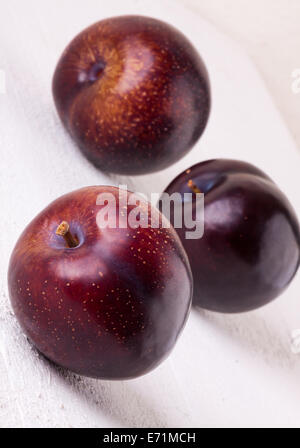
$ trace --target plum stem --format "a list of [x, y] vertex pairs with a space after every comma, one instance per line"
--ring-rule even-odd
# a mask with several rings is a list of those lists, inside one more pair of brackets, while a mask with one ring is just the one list
[[187, 186], [188, 184], [188, 186], [195, 194], [200, 193], [201, 193], [201, 190], [197, 187], [193, 181], [194, 180], [189, 180]]
[[63, 237], [65, 240], [69, 248], [73, 248], [78, 246], [78, 241], [76, 241], [76, 238], [72, 235], [70, 231], [68, 222], [66, 221], [62, 221], [56, 230], [56, 234]]

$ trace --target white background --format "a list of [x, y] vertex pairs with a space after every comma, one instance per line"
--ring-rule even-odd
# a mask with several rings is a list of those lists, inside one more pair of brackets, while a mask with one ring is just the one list
[[300, 11], [300, 0], [178, 0], [193, 12], [197, 13], [240, 43], [256, 65], [273, 97], [276, 104], [280, 110], [285, 121], [300, 147], [300, 129], [299, 125], [300, 105], [300, 93], [293, 95], [291, 89], [291, 73], [296, 69], [300, 70], [300, 35], [299, 31]]
[[[0, 94], [0, 193], [1, 203], [0, 238], [0, 426], [99, 427], [122, 426], [187, 426], [208, 427], [225, 426], [298, 426], [300, 419], [300, 358], [291, 352], [291, 332], [300, 326], [300, 276], [278, 300], [263, 309], [241, 315], [225, 316], [193, 309], [184, 333], [172, 354], [158, 369], [144, 377], [126, 382], [106, 382], [80, 377], [54, 367], [36, 353], [23, 335], [11, 311], [7, 290], [6, 277], [9, 254], [25, 225], [52, 200], [63, 193], [86, 185], [127, 183], [130, 188], [143, 192], [160, 191], [182, 170], [199, 161], [215, 157], [230, 157], [246, 160], [257, 165], [271, 175], [289, 197], [300, 216], [299, 174], [300, 156], [296, 146], [255, 67], [240, 46], [201, 18], [195, 7], [191, 8], [173, 0], [114, 1], [28, 0], [24, 2], [14, 0], [1, 4], [0, 27], [0, 68], [6, 73], [6, 94]], [[122, 13], [141, 13], [165, 19], [179, 28], [190, 38], [203, 56], [211, 77], [213, 101], [212, 114], [204, 136], [183, 160], [161, 173], [135, 178], [107, 177], [91, 166], [81, 155], [63, 129], [55, 111], [51, 94], [51, 79], [58, 57], [71, 38], [83, 28], [101, 18]], [[264, 2], [251, 2], [254, 9]]]

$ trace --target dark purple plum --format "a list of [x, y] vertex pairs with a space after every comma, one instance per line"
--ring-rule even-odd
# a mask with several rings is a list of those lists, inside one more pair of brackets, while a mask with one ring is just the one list
[[[252, 310], [266, 304], [280, 295], [292, 280], [299, 266], [299, 224], [295, 212], [288, 199], [272, 180], [263, 172], [249, 163], [234, 160], [216, 159], [200, 163], [182, 173], [167, 187], [166, 192], [170, 194], [177, 192], [182, 194], [198, 190], [205, 194], [204, 236], [197, 240], [185, 238], [185, 228], [176, 229], [188, 254], [194, 279], [194, 304], [206, 309], [226, 313], [234, 313]], [[195, 192], [193, 194], [193, 207], [195, 207]]]
[[[173, 228], [162, 228], [162, 215], [154, 208], [145, 228], [127, 228], [127, 219], [132, 207], [128, 206], [127, 212], [119, 201], [120, 190], [114, 187], [98, 186], [84, 188], [60, 197], [40, 213], [26, 228], [15, 246], [10, 261], [8, 277], [10, 298], [16, 315], [24, 331], [39, 351], [52, 361], [79, 374], [105, 379], [128, 379], [147, 373], [159, 364], [171, 351], [186, 321], [189, 312], [192, 295], [192, 277], [186, 254], [176, 233]], [[99, 194], [112, 195], [120, 215], [117, 226], [99, 227], [97, 215], [104, 208], [96, 202]], [[151, 205], [141, 200], [140, 215], [143, 221], [150, 215]], [[108, 219], [114, 221], [113, 205], [109, 205]]]
[[85, 156], [95, 165], [102, 170], [121, 174], [142, 174], [162, 170], [183, 157], [200, 137], [206, 126], [210, 108], [210, 89], [208, 75], [204, 64], [198, 52], [182, 33], [167, 23], [148, 17], [134, 15], [109, 18], [90, 26], [73, 39], [64, 52], [57, 65], [53, 79], [53, 94], [57, 110], [64, 125]]

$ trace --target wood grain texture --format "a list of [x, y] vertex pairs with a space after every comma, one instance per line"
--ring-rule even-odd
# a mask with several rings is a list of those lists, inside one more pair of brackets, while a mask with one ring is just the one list
[[[130, 188], [146, 193], [161, 192], [174, 176], [191, 165], [207, 158], [224, 157], [243, 159], [255, 164], [269, 174], [288, 196], [300, 216], [300, 197], [298, 191], [299, 154], [255, 69], [236, 45], [208, 25], [173, 1], [103, 1], [86, 0], [83, 8], [80, 2], [30, 0], [23, 2], [13, 0], [2, 5], [0, 23], [1, 58], [0, 67], [6, 74], [6, 95], [0, 95], [0, 119], [2, 126], [0, 137], [0, 181], [1, 195], [0, 246], [1, 250], [0, 275], [0, 426], [42, 427], [177, 426], [299, 426], [300, 398], [300, 360], [290, 349], [290, 333], [300, 326], [299, 275], [288, 290], [274, 303], [257, 311], [237, 316], [226, 316], [194, 310], [183, 334], [170, 358], [151, 374], [130, 382], [104, 382], [77, 376], [52, 366], [31, 348], [13, 316], [7, 293], [6, 275], [9, 255], [20, 233], [33, 217], [52, 200], [64, 193], [87, 185], [127, 183]], [[99, 19], [123, 13], [140, 13], [167, 20], [183, 31], [200, 51], [210, 72], [212, 89], [212, 114], [204, 137], [183, 160], [161, 173], [136, 178], [105, 176], [86, 161], [63, 129], [55, 110], [51, 94], [51, 80], [55, 65], [65, 45], [83, 28]]]

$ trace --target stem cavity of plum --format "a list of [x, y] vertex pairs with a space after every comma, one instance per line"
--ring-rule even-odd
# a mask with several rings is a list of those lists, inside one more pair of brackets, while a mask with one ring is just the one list
[[198, 194], [196, 193], [201, 193], [200, 189], [197, 187], [193, 181], [193, 180], [190, 179], [187, 184], [190, 189], [191, 189], [193, 193]]
[[56, 230], [56, 235], [62, 236], [64, 239], [66, 243], [68, 248], [74, 248], [78, 246], [78, 242], [75, 237], [71, 234], [69, 225], [67, 221], [62, 221]]

